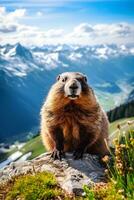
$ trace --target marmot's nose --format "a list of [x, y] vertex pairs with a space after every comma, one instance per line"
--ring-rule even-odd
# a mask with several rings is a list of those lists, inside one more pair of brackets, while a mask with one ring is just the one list
[[78, 89], [78, 87], [76, 83], [77, 82], [74, 82], [68, 87], [73, 90]]

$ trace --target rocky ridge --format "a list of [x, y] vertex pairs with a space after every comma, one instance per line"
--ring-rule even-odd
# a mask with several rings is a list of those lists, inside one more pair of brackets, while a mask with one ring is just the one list
[[54, 160], [50, 158], [50, 154], [49, 153], [45, 153], [32, 160], [28, 161], [18, 162], [14, 162], [4, 168], [0, 170], [0, 183], [4, 183], [12, 179], [13, 177], [25, 174], [30, 173], [34, 174], [38, 172], [48, 171], [54, 173], [55, 176], [62, 189], [63, 189], [69, 194], [71, 194], [82, 195], [83, 191], [83, 186], [86, 185], [90, 186], [95, 183], [102, 182], [106, 181], [104, 173], [104, 167], [100, 164], [99, 159], [96, 155], [93, 155], [85, 154], [82, 160], [74, 160], [71, 153], [66, 154], [66, 158], [62, 159], [62, 161], [58, 160]]

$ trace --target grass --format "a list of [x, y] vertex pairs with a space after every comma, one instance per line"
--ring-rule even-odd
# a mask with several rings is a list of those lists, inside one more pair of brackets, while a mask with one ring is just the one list
[[[31, 175], [31, 174], [16, 178], [13, 180], [12, 184], [8, 184], [8, 190], [6, 194], [5, 195], [5, 199], [8, 200], [22, 199], [29, 200], [40, 200], [45, 199], [43, 200], [52, 199], [56, 199], [56, 197], [61, 196], [63, 196], [63, 192], [61, 190], [58, 186], [55, 178], [52, 174], [45, 172], [43, 173], [38, 173], [35, 175]], [[4, 185], [3, 188], [4, 189], [5, 186]], [[7, 187], [7, 184], [6, 186]]]
[[[37, 136], [33, 138], [27, 142], [26, 143], [21, 149], [18, 150], [20, 151], [24, 154], [23, 155], [29, 152], [32, 152], [32, 155], [28, 158], [31, 159], [32, 159], [38, 156], [46, 151], [45, 148], [42, 143], [41, 136]], [[0, 153], [0, 162], [1, 162], [7, 159], [7, 157], [8, 157], [17, 151], [18, 151], [17, 147], [14, 148], [5, 153]]]
[[35, 175], [29, 174], [14, 178], [13, 180], [9, 182], [4, 185], [0, 186], [0, 198], [7, 200], [52, 200], [63, 200], [61, 199], [68, 200], [82, 200], [82, 198], [80, 197], [74, 197], [65, 193], [59, 186], [53, 174], [46, 172], [39, 172], [41, 173], [33, 174]]
[[41, 136], [38, 136], [34, 138], [29, 141], [22, 147], [21, 151], [24, 155], [25, 154], [29, 152], [32, 152], [32, 155], [28, 158], [31, 159], [32, 159], [45, 152], [46, 151], [45, 148], [42, 143]]
[[123, 199], [126, 200], [130, 200], [134, 199], [134, 129], [131, 129], [131, 126], [128, 132], [124, 134], [124, 130], [120, 128], [122, 126], [118, 126], [119, 131], [120, 133], [119, 137], [114, 140], [115, 154], [111, 153], [112, 159], [112, 163], [110, 157], [106, 156], [103, 159], [103, 163], [104, 161], [107, 165], [107, 169], [108, 168], [105, 172], [106, 172], [108, 179], [108, 183], [101, 183], [97, 185], [90, 189], [86, 186], [84, 188], [85, 194], [86, 192], [86, 197], [90, 200], [119, 200]]
[[98, 184], [96, 185], [91, 189], [90, 189], [86, 186], [84, 186], [84, 190], [86, 195], [87, 200], [122, 200], [122, 194], [117, 192], [117, 191], [113, 185], [112, 182], [111, 183], [100, 185], [102, 184]]
[[125, 198], [131, 200], [129, 199], [134, 199], [134, 129], [128, 132], [130, 133], [126, 134], [121, 134], [122, 131], [119, 126], [120, 136], [119, 138], [115, 140], [115, 155], [113, 155], [113, 158], [114, 162], [113, 166], [108, 165], [109, 172], [111, 177], [111, 180], [115, 183], [115, 187], [119, 190], [122, 191], [122, 196], [123, 194]]
[[117, 120], [114, 122], [110, 124], [110, 128], [109, 131], [110, 129], [110, 134], [116, 130], [117, 130], [117, 125], [120, 124], [122, 126], [126, 125], [126, 129], [130, 127], [127, 126], [127, 122], [133, 120], [134, 120], [134, 117], [130, 117], [132, 118], [126, 118]]

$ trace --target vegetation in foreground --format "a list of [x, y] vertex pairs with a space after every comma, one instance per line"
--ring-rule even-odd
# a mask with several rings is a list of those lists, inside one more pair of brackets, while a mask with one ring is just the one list
[[111, 159], [107, 156], [104, 157], [103, 160], [107, 165], [107, 168], [106, 173], [108, 177], [108, 183], [101, 183], [96, 185], [91, 189], [85, 186], [84, 188], [86, 195], [87, 196], [89, 200], [122, 200], [120, 199], [130, 200], [134, 199], [134, 129], [131, 130], [131, 124], [129, 124], [130, 128], [130, 129], [128, 133], [122, 132], [120, 125], [118, 125], [118, 129], [119, 133], [118, 138], [117, 137], [114, 141], [115, 149], [115, 154], [111, 153], [112, 157], [112, 161], [109, 160]]
[[[76, 200], [78, 199], [72, 196], [66, 195], [64, 191], [60, 188], [53, 174], [46, 172], [42, 172], [32, 175], [33, 174], [28, 174], [23, 176], [17, 177], [13, 180], [5, 185], [1, 186], [0, 189], [0, 199], [7, 200], [51, 200], [63, 200], [61, 199], [68, 200]], [[81, 199], [80, 197], [79, 200]]]

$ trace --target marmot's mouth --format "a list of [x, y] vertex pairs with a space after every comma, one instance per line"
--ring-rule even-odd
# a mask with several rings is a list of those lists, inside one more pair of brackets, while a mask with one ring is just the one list
[[75, 99], [79, 97], [79, 95], [72, 94], [67, 96], [71, 99]]

